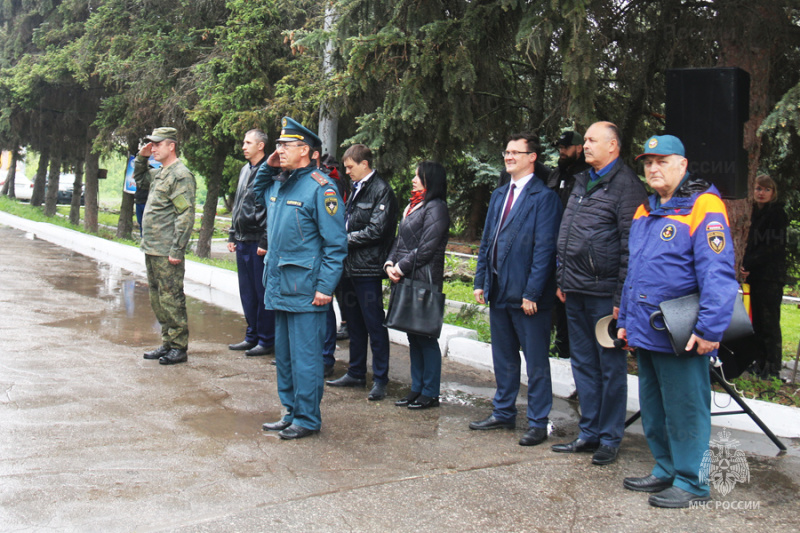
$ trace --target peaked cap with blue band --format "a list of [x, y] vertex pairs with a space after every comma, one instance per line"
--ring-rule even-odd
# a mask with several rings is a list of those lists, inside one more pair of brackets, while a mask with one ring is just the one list
[[290, 117], [283, 117], [281, 123], [282, 129], [277, 142], [289, 142], [296, 141], [303, 142], [313, 147], [321, 146], [321, 140], [316, 134]]

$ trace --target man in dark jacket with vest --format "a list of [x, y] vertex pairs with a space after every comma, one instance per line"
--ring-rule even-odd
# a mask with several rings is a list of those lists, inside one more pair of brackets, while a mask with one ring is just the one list
[[348, 244], [348, 252], [340, 285], [341, 293], [340, 305], [343, 317], [347, 321], [350, 338], [350, 365], [347, 373], [338, 379], [326, 382], [331, 386], [344, 387], [363, 387], [366, 383], [367, 361], [367, 342], [369, 338], [373, 360], [373, 386], [368, 396], [369, 400], [377, 401], [385, 397], [388, 380], [389, 356], [389, 344], [388, 331], [383, 325], [384, 315], [382, 291], [383, 266], [394, 239], [397, 223], [397, 201], [391, 187], [371, 169], [372, 154], [369, 148], [361, 143], [350, 147], [343, 155], [343, 164], [353, 183], [353, 191], [346, 204], [345, 216]]
[[645, 188], [638, 176], [620, 160], [620, 134], [616, 126], [608, 122], [599, 122], [591, 125], [584, 136], [584, 155], [590, 169], [577, 175], [560, 227], [557, 254], [557, 297], [565, 303], [569, 331], [572, 369], [581, 408], [580, 433], [573, 442], [552, 446], [553, 451], [565, 453], [594, 452], [592, 464], [610, 465], [616, 460], [624, 428], [627, 394], [627, 356], [622, 349], [601, 347], [595, 339], [595, 325], [602, 317], [610, 315], [617, 317], [628, 264], [628, 238], [634, 212], [647, 197]]
[[241, 169], [232, 211], [232, 223], [229, 233], [228, 251], [236, 253], [240, 297], [247, 326], [244, 341], [229, 345], [230, 350], [245, 350], [245, 356], [262, 356], [273, 352], [275, 323], [274, 312], [264, 308], [264, 291], [263, 278], [264, 262], [263, 258], [267, 250], [266, 221], [266, 208], [257, 202], [254, 192], [254, 180], [259, 167], [266, 160], [265, 148], [269, 137], [258, 128], [246, 132], [242, 147], [244, 155], [248, 162]]

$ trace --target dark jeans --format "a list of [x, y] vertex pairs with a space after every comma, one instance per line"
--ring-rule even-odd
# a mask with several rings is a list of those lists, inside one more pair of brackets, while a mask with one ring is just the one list
[[440, 392], [441, 370], [442, 365], [441, 354], [438, 339], [414, 334], [408, 333], [411, 376], [412, 381], [411, 390], [433, 398], [438, 397]]
[[367, 349], [368, 339], [372, 354], [373, 380], [387, 384], [389, 364], [389, 342], [388, 331], [383, 325], [385, 315], [383, 307], [382, 286], [380, 277], [368, 278], [342, 278], [340, 285], [342, 299], [339, 303], [343, 319], [347, 321], [350, 338], [350, 365], [347, 373], [353, 378], [365, 379], [367, 369]]

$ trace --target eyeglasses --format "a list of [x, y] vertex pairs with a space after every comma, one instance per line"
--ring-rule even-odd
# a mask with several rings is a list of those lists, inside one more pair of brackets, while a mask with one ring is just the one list
[[303, 146], [306, 144], [304, 143], [293, 143], [295, 144], [289, 143], [276, 143], [276, 150], [278, 150], [285, 149], [289, 147]]
[[501, 154], [504, 158], [509, 156], [513, 157], [517, 157], [521, 154], [530, 154], [535, 152], [529, 151], [524, 152], [514, 151], [502, 151]]

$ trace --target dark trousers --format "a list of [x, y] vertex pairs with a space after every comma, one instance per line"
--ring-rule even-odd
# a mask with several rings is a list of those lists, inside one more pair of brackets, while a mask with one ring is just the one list
[[699, 496], [709, 495], [708, 474], [701, 476], [701, 468], [705, 454], [708, 450], [711, 430], [710, 413], [710, 384], [709, 361], [707, 356], [677, 357], [673, 354], [652, 351], [639, 348], [637, 352], [639, 369], [639, 399], [644, 433], [656, 464], [651, 473], [662, 480], [673, 480], [673, 485]]
[[554, 354], [561, 358], [570, 358], [570, 349], [568, 331], [568, 327], [565, 304], [556, 299], [552, 314], [553, 328], [555, 331], [555, 337], [553, 342]]
[[783, 295], [783, 283], [771, 281], [756, 281], [750, 283], [751, 295], [751, 305], [753, 324], [756, 339], [761, 349], [756, 355], [756, 364], [759, 371], [764, 375], [774, 375], [779, 374], [782, 367], [782, 334], [780, 324], [781, 303]]
[[334, 353], [336, 348], [336, 340], [337, 328], [336, 317], [332, 301], [326, 313], [326, 333], [322, 353], [324, 365], [326, 367], [332, 367], [335, 363]]
[[408, 333], [411, 376], [411, 391], [433, 398], [439, 396], [440, 388], [442, 360], [438, 339], [414, 334]]
[[142, 222], [144, 210], [146, 204], [141, 204], [137, 203], [135, 206], [135, 213], [137, 221], [140, 231], [140, 239], [142, 236]]
[[185, 261], [181, 261], [177, 266], [169, 263], [168, 257], [145, 254], [145, 257], [151, 307], [161, 326], [162, 345], [171, 348], [186, 350], [188, 346], [189, 331], [184, 288]]
[[264, 300], [265, 289], [263, 283], [264, 257], [257, 255], [258, 241], [235, 241], [240, 298], [247, 325], [245, 338], [247, 342], [259, 344], [266, 347], [273, 347], [275, 337], [275, 318], [274, 311], [265, 309]]
[[365, 379], [367, 369], [367, 348], [368, 340], [372, 351], [373, 381], [387, 383], [389, 366], [389, 342], [388, 331], [383, 325], [385, 317], [383, 306], [382, 286], [380, 277], [369, 278], [342, 278], [340, 285], [342, 298], [339, 302], [343, 319], [347, 321], [350, 340], [350, 365], [347, 373], [353, 378]]
[[546, 428], [552, 404], [552, 390], [548, 351], [549, 345], [549, 335], [552, 315], [549, 309], [537, 313], [531, 316], [525, 315], [521, 308], [497, 308], [492, 305], [490, 309], [490, 325], [492, 341], [492, 355], [497, 389], [493, 401], [493, 414], [498, 420], [509, 421], [514, 420], [517, 414], [516, 400], [520, 387], [521, 368], [520, 347], [524, 355], [528, 380], [527, 416], [529, 427]]
[[624, 430], [627, 396], [627, 357], [624, 350], [613, 348], [604, 348], [597, 343], [595, 335], [595, 326], [597, 321], [613, 312], [612, 297], [598, 297], [568, 292], [566, 300], [566, 310], [568, 321], [571, 349], [571, 365], [581, 409], [580, 428], [579, 438], [589, 442], [598, 442], [603, 445], [619, 447]]

